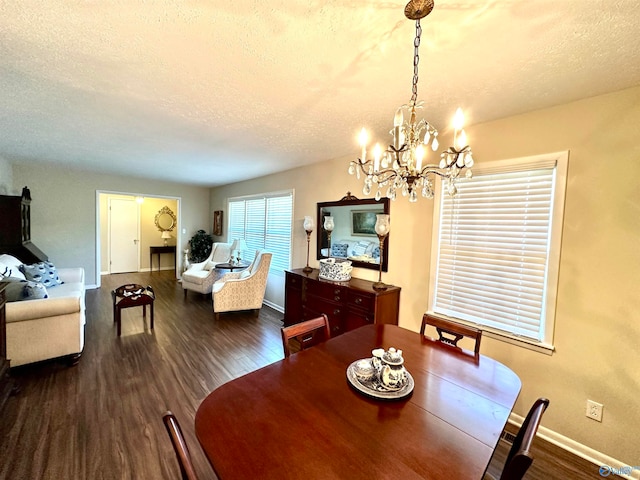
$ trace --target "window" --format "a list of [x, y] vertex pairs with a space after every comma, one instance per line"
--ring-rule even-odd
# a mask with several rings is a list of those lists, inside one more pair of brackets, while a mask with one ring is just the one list
[[474, 168], [474, 178], [458, 180], [458, 195], [450, 198], [441, 187], [435, 201], [429, 311], [476, 325], [486, 331], [552, 349], [555, 309], [568, 152], [490, 163]]
[[252, 261], [255, 250], [260, 249], [272, 253], [272, 259], [269, 272], [282, 275], [284, 270], [290, 268], [291, 237], [292, 233], [293, 192], [286, 192], [235, 198], [229, 199], [229, 232], [228, 241], [244, 238], [250, 251], [244, 253], [247, 261]]

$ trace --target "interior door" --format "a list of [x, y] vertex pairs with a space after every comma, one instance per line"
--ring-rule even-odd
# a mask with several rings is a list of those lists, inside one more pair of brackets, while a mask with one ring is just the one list
[[116, 198], [109, 199], [109, 249], [110, 273], [116, 273], [137, 272], [139, 268], [139, 241], [138, 237], [139, 227], [138, 225], [139, 221], [138, 205], [134, 199]]

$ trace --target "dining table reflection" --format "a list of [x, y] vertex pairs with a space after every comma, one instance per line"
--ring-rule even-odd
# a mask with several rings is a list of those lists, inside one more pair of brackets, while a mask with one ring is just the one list
[[[482, 355], [478, 358], [430, 340], [419, 334], [393, 325], [375, 324], [357, 329], [224, 384], [212, 392], [202, 402], [195, 417], [195, 428], [198, 439], [218, 477], [224, 480], [253, 478], [268, 479], [375, 479], [382, 478], [481, 479], [486, 469], [520, 391], [521, 383], [516, 374], [498, 361]], [[405, 367], [415, 382], [413, 391], [405, 397], [391, 400], [372, 397], [353, 387], [346, 375], [347, 368], [356, 360], [371, 357], [372, 350], [379, 347], [402, 349]]]

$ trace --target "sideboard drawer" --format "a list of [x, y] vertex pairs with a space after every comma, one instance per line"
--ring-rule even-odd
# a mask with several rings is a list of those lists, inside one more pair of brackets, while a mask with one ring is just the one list
[[350, 307], [355, 307], [369, 311], [375, 309], [375, 301], [376, 297], [373, 295], [367, 294], [363, 292], [353, 291], [348, 292], [347, 300]]

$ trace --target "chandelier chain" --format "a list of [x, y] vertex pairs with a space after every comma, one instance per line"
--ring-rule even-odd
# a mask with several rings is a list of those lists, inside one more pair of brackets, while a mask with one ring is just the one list
[[412, 91], [411, 100], [397, 109], [393, 121], [393, 128], [390, 132], [394, 141], [384, 150], [376, 143], [372, 156], [367, 157], [368, 132], [363, 128], [359, 137], [361, 157], [349, 163], [349, 173], [359, 178], [364, 174], [363, 194], [370, 195], [375, 188], [375, 199], [379, 201], [385, 189], [387, 198], [395, 200], [398, 193], [409, 197], [409, 202], [416, 202], [419, 191], [424, 198], [434, 198], [435, 186], [434, 180], [439, 176], [442, 180], [442, 186], [451, 197], [457, 193], [456, 182], [462, 172], [466, 170], [465, 177], [471, 178], [474, 161], [463, 127], [464, 121], [462, 110], [458, 108], [454, 117], [453, 145], [441, 152], [439, 163], [427, 163], [427, 148], [435, 152], [439, 147], [438, 132], [435, 127], [424, 119], [417, 119], [416, 110], [422, 107], [423, 103], [417, 100], [419, 73], [419, 49], [422, 31], [420, 20], [428, 15], [433, 8], [433, 0], [410, 0], [405, 9], [405, 17], [415, 21]]
[[422, 30], [420, 24], [419, 18], [416, 22], [416, 35], [414, 41], [414, 73], [413, 78], [412, 91], [411, 104], [415, 106], [417, 99], [418, 70], [419, 58], [419, 48]]

